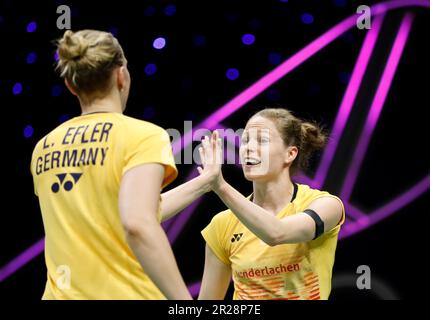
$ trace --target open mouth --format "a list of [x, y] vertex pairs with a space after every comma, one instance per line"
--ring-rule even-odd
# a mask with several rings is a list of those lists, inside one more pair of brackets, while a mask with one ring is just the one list
[[245, 158], [245, 163], [248, 167], [249, 166], [259, 165], [261, 162], [260, 160], [253, 158]]

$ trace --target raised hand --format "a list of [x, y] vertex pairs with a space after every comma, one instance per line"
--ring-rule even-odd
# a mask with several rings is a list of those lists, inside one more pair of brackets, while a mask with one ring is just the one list
[[219, 137], [219, 133], [216, 131], [214, 131], [209, 139], [206, 135], [202, 141], [202, 147], [199, 148], [200, 157], [202, 162], [202, 167], [197, 168], [200, 174], [201, 175], [207, 177], [208, 181], [208, 185], [211, 190], [217, 189], [224, 180], [223, 179], [221, 168], [223, 160], [223, 156], [222, 141]]

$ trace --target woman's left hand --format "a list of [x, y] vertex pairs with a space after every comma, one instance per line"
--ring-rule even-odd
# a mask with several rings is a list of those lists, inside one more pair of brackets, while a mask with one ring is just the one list
[[208, 185], [211, 190], [216, 190], [221, 185], [224, 180], [222, 174], [221, 168], [223, 160], [223, 156], [222, 141], [219, 137], [219, 133], [216, 131], [214, 131], [209, 139], [206, 135], [202, 141], [202, 147], [199, 148], [200, 157], [202, 162], [202, 167], [197, 168], [201, 176], [205, 176], [208, 180]]

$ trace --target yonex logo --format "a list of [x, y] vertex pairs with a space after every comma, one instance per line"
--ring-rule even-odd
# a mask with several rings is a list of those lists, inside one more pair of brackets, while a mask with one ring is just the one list
[[[52, 184], [51, 188], [54, 193], [57, 193], [60, 189], [61, 185], [65, 189], [63, 190], [70, 191], [80, 178], [82, 174], [83, 173], [71, 173], [69, 174], [65, 173], [61, 173], [63, 174], [58, 174], [56, 175], [59, 181]], [[65, 179], [67, 175], [73, 176], [72, 177], [73, 181], [69, 180], [65, 181]]]
[[231, 242], [239, 241], [243, 235], [243, 233], [237, 233], [239, 234], [234, 234], [232, 238], [231, 237]]

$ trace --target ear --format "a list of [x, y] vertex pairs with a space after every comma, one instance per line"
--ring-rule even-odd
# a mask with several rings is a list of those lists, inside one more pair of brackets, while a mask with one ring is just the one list
[[71, 85], [69, 83], [67, 79], [65, 79], [65, 84], [68, 89], [73, 95], [78, 96], [78, 95]]
[[298, 148], [295, 146], [289, 146], [286, 151], [285, 156], [285, 161], [287, 164], [291, 164], [294, 161], [298, 154]]
[[120, 91], [126, 86], [126, 75], [125, 73], [126, 71], [124, 66], [120, 66], [122, 67], [118, 67], [116, 71], [117, 85]]

